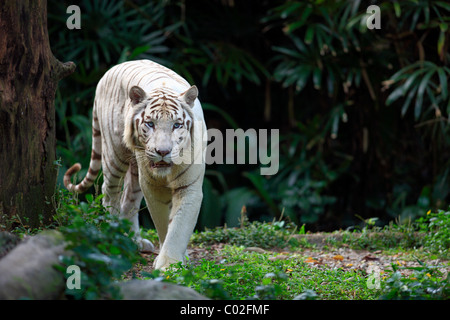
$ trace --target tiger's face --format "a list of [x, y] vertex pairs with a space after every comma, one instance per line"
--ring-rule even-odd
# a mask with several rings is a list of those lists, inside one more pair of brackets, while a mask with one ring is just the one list
[[135, 86], [130, 89], [130, 96], [132, 108], [131, 123], [128, 120], [125, 126], [124, 137], [125, 144], [135, 153], [138, 162], [153, 173], [159, 175], [167, 175], [171, 170], [171, 166], [183, 163], [189, 163], [191, 152], [191, 135], [193, 123], [193, 114], [191, 109], [198, 94], [197, 88], [193, 86], [184, 93], [180, 95], [166, 88], [152, 91], [148, 96], [140, 87]]

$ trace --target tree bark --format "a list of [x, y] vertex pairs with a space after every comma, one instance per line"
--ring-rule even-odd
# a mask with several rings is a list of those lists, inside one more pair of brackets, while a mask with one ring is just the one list
[[73, 62], [62, 63], [53, 56], [49, 43], [47, 27], [47, 0], [22, 1], [12, 0], [2, 0], [0, 4], [0, 225], [7, 225], [16, 217], [23, 223], [35, 228], [41, 221], [48, 223], [54, 212], [52, 198], [55, 192], [57, 173], [55, 164], [56, 156], [55, 116], [54, 99], [58, 81], [76, 70]]

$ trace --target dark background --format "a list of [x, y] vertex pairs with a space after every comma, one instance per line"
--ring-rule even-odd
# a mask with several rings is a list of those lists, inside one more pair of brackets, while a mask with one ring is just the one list
[[[198, 225], [199, 229], [221, 225], [236, 226], [244, 204], [250, 220], [288, 219], [313, 231], [326, 231], [354, 226], [369, 218], [378, 218], [377, 223], [383, 225], [393, 220], [404, 222], [422, 215], [430, 209], [447, 207], [450, 199], [450, 153], [448, 80], [450, 76], [448, 46], [449, 40], [450, 4], [443, 1], [275, 1], [213, 0], [157, 1], [129, 0], [123, 1], [48, 1], [50, 43], [54, 54], [61, 61], [73, 61], [78, 65], [75, 73], [61, 82], [56, 97], [58, 152], [60, 163], [59, 184], [65, 170], [75, 162], [81, 162], [85, 171], [88, 167], [91, 150], [91, 111], [96, 83], [109, 68], [120, 62], [137, 59], [151, 59], [173, 69], [190, 82], [198, 86], [208, 128], [218, 128], [224, 132], [228, 128], [280, 128], [280, 170], [276, 176], [260, 176], [258, 165], [208, 165], [204, 188], [204, 201]], [[364, 21], [369, 4], [377, 4], [381, 10], [380, 29], [369, 30]], [[66, 8], [74, 3], [81, 8], [81, 30], [68, 30]]]

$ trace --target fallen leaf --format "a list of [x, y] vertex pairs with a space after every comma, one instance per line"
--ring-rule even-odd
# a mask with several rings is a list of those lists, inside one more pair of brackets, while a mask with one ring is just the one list
[[333, 256], [333, 259], [336, 260], [343, 261], [344, 259], [345, 258], [341, 255], [337, 255]]
[[309, 257], [303, 262], [307, 263], [320, 264], [322, 264], [322, 262], [315, 258]]
[[317, 260], [311, 257], [308, 257], [305, 261], [305, 263], [313, 263], [317, 261]]

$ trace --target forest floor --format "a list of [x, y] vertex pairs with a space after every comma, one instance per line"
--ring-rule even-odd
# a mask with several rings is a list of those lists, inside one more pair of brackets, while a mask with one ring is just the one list
[[[415, 279], [415, 273], [426, 265], [429, 270], [438, 269], [441, 279], [446, 279], [450, 269], [450, 261], [447, 254], [441, 255], [431, 254], [424, 248], [403, 248], [399, 245], [385, 246], [377, 246], [362, 249], [345, 239], [345, 233], [333, 232], [335, 233], [294, 234], [301, 245], [264, 248], [260, 246], [248, 246], [223, 242], [203, 244], [196, 240], [188, 247], [189, 259], [188, 269], [200, 274], [198, 280], [219, 281], [225, 283], [225, 290], [231, 290], [233, 299], [248, 298], [257, 295], [258, 285], [266, 283], [264, 278], [279, 271], [286, 274], [288, 284], [283, 287], [284, 293], [276, 298], [285, 299], [292, 299], [311, 287], [318, 293], [320, 299], [331, 299], [335, 300], [346, 299], [378, 299], [380, 293], [370, 289], [367, 281], [371, 274], [376, 274], [378, 280], [384, 281], [392, 276], [395, 270], [399, 270], [404, 278]], [[137, 265], [126, 275], [125, 279], [135, 278], [145, 278], [154, 272], [153, 263], [158, 253], [141, 253], [147, 263]], [[184, 283], [185, 272], [177, 267], [170, 271], [162, 273], [162, 279], [169, 279], [184, 285], [188, 285], [199, 291], [205, 290], [197, 284]], [[239, 273], [238, 279], [228, 281], [227, 274], [236, 277], [235, 273]], [[239, 283], [239, 287], [233, 287], [233, 281]], [[245, 290], [240, 288], [247, 286]], [[377, 242], [374, 237], [373, 243]]]
[[[402, 267], [402, 273], [406, 275], [411, 274], [413, 270], [408, 268], [421, 267], [421, 262], [433, 266], [443, 265], [448, 267], [443, 269], [446, 274], [450, 271], [450, 261], [432, 255], [420, 254], [420, 258], [414, 250], [400, 250], [396, 248], [380, 250], [355, 249], [344, 243], [341, 247], [319, 245], [323, 240], [327, 239], [330, 235], [322, 233], [315, 234], [303, 235], [302, 238], [308, 238], [310, 243], [315, 243], [314, 248], [301, 247], [291, 250], [284, 248], [275, 248], [265, 249], [258, 247], [245, 247], [244, 251], [267, 255], [269, 260], [279, 260], [298, 259], [303, 261], [313, 268], [325, 268], [334, 269], [341, 268], [347, 270], [362, 270], [368, 273], [375, 269], [384, 270], [390, 268], [393, 264]], [[192, 265], [199, 265], [202, 261], [207, 260], [219, 263], [226, 258], [222, 253], [223, 248], [228, 244], [225, 243], [218, 243], [205, 246], [191, 246], [188, 248], [189, 260]], [[141, 253], [146, 261], [146, 265], [139, 265], [129, 272], [128, 276], [132, 276], [133, 271], [137, 277], [143, 271], [149, 273], [153, 271], [153, 263], [158, 253]]]

